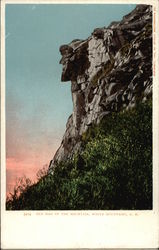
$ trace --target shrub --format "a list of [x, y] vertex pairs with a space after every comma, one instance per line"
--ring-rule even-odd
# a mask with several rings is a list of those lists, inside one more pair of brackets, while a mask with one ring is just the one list
[[152, 99], [144, 103], [139, 103], [136, 107], [131, 110], [114, 113], [108, 117], [104, 118], [99, 125], [94, 125], [83, 135], [83, 149], [81, 153], [73, 156], [72, 160], [64, 162], [60, 162], [56, 167], [53, 175], [43, 174], [38, 182], [28, 187], [15, 199], [7, 200], [7, 209], [17, 210], [21, 209], [52, 210], [56, 209], [61, 210], [91, 209], [95, 210], [100, 209], [152, 209]]

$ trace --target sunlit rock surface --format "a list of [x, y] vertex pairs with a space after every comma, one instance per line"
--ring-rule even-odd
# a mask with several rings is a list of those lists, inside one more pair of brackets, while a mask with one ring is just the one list
[[66, 125], [66, 131], [63, 137], [61, 144], [49, 166], [49, 172], [52, 172], [57, 162], [71, 158], [73, 154], [81, 149], [81, 135], [94, 123], [99, 123], [103, 117], [107, 116], [110, 112], [117, 112], [123, 109], [128, 109], [136, 105], [137, 101], [144, 101], [152, 95], [152, 7], [148, 5], [139, 5], [129, 14], [124, 17], [121, 22], [113, 22], [108, 27], [98, 28], [94, 30], [89, 38], [85, 40], [74, 39], [70, 44], [60, 46], [60, 52], [62, 56], [60, 63], [63, 67], [61, 79], [64, 82], [71, 81], [71, 85], [73, 105], [73, 113], [69, 118]]

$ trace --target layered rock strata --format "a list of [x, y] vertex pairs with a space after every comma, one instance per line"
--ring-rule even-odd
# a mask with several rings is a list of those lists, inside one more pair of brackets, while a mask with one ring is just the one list
[[56, 163], [72, 157], [75, 152], [80, 150], [81, 146], [81, 136], [92, 124], [96, 124], [100, 122], [102, 118], [108, 115], [112, 112], [117, 112], [123, 109], [128, 109], [136, 105], [137, 101], [144, 101], [152, 95], [152, 7], [148, 5], [137, 5], [135, 9], [129, 14], [123, 17], [122, 22], [113, 22], [107, 27], [99, 28], [95, 29], [89, 38], [85, 40], [74, 39], [70, 44], [61, 46], [60, 50], [62, 57], [60, 62], [63, 66], [63, 68], [61, 80], [64, 82], [71, 81], [71, 85], [73, 105], [73, 113], [69, 118], [66, 127], [66, 131], [63, 137], [61, 144], [49, 166], [49, 172], [53, 172], [54, 167]]

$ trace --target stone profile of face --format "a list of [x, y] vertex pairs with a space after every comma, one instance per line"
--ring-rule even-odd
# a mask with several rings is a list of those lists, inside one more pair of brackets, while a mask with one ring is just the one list
[[77, 76], [83, 75], [84, 74], [86, 69], [89, 67], [88, 52], [88, 40], [84, 41], [76, 39], [77, 40], [73, 40], [69, 45], [62, 45], [59, 50], [62, 56], [60, 63], [63, 66], [62, 73], [61, 81], [65, 82], [68, 81], [75, 81], [77, 80]]

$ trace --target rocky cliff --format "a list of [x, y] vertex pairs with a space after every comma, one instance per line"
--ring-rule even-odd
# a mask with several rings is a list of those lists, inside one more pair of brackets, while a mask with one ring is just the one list
[[89, 38], [85, 40], [74, 39], [70, 44], [61, 46], [60, 50], [62, 57], [60, 62], [63, 66], [61, 81], [66, 82], [71, 81], [72, 96], [73, 104], [73, 113], [68, 119], [66, 127], [66, 131], [63, 137], [61, 144], [49, 166], [49, 173], [53, 172], [54, 167], [56, 163], [72, 157], [73, 154], [81, 149], [81, 138], [84, 132], [93, 124], [97, 124], [105, 117], [111, 113], [120, 111], [122, 109], [129, 109], [136, 105], [137, 102], [144, 101], [152, 95], [152, 7], [148, 5], [139, 5], [129, 14], [123, 17], [122, 22], [112, 22], [108, 27], [98, 28], [94, 30]]

